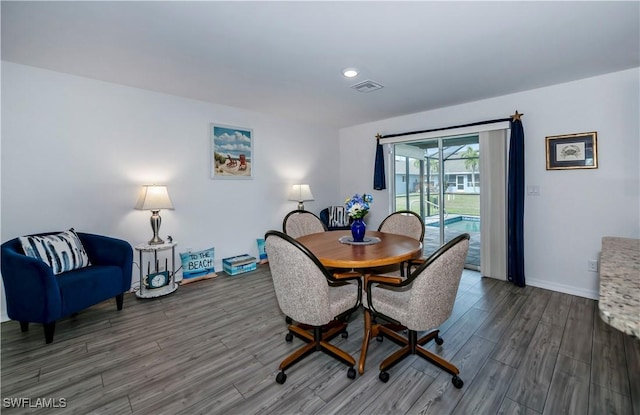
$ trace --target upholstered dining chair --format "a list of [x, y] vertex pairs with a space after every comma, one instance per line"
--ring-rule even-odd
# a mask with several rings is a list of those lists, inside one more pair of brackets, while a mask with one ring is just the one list
[[[311, 212], [299, 209], [290, 212], [286, 215], [283, 221], [283, 232], [295, 239], [310, 234], [328, 231], [321, 219]], [[285, 320], [287, 324], [291, 324], [292, 320], [290, 316], [286, 316]]]
[[[382, 325], [378, 327], [379, 336], [386, 337], [403, 347], [385, 359], [380, 365], [379, 379], [385, 383], [389, 380], [388, 370], [409, 355], [416, 354], [453, 375], [452, 382], [457, 389], [463, 387], [463, 381], [458, 377], [459, 371], [457, 367], [435, 354], [421, 347], [431, 340], [435, 340], [436, 344], [441, 345], [443, 341], [437, 328], [449, 318], [453, 308], [469, 245], [469, 234], [464, 233], [448, 242], [431, 255], [413, 272], [405, 279], [387, 276], [368, 276], [366, 288], [367, 295], [365, 312], [370, 313], [374, 319], [379, 317], [407, 329], [407, 338], [402, 337], [397, 331]], [[432, 330], [418, 339], [417, 332]]]
[[327, 230], [320, 218], [311, 212], [304, 210], [295, 210], [288, 213], [283, 220], [283, 232], [295, 239], [310, 234], [324, 232]]
[[348, 337], [346, 317], [358, 308], [361, 302], [362, 289], [361, 274], [350, 272], [331, 274], [308, 249], [286, 234], [276, 231], [268, 231], [265, 236], [265, 248], [269, 256], [269, 264], [277, 301], [282, 312], [296, 321], [311, 328], [311, 333], [300, 325], [289, 325], [285, 340], [292, 341], [294, 335], [307, 343], [282, 361], [276, 379], [277, 383], [282, 384], [286, 381], [286, 370], [308, 355], [316, 351], [322, 351], [344, 363], [349, 367], [347, 374], [350, 379], [355, 378], [355, 359], [348, 353], [328, 342], [339, 334]]
[[[378, 231], [381, 232], [403, 235], [417, 240], [423, 242], [425, 231], [425, 225], [420, 215], [415, 212], [407, 210], [393, 212], [383, 220], [379, 226]], [[414, 263], [413, 260], [409, 262], [404, 262], [391, 268], [377, 269], [372, 272], [377, 273], [392, 272], [399, 270], [403, 278], [405, 275], [405, 271], [410, 264]]]

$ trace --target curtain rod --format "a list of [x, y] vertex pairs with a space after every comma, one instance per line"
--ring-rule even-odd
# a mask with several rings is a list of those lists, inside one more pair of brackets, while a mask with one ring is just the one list
[[525, 114], [519, 113], [516, 109], [516, 113], [506, 118], [494, 119], [465, 124], [446, 127], [425, 130], [383, 135], [377, 134], [376, 139], [399, 137], [409, 135], [420, 134], [439, 131], [460, 128], [475, 126], [494, 123], [499, 122], [520, 120], [520, 117]]

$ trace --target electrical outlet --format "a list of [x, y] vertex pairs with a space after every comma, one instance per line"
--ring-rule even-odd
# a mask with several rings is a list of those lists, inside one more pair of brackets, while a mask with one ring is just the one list
[[594, 272], [598, 272], [598, 261], [596, 260], [589, 260], [588, 263], [588, 271]]
[[532, 196], [539, 196], [540, 194], [540, 190], [539, 186], [535, 185], [529, 185], [531, 186], [527, 186], [527, 195]]

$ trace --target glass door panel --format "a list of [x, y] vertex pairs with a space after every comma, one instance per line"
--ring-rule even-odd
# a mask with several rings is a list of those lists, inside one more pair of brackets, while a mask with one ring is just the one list
[[424, 182], [424, 151], [418, 147], [407, 145], [396, 145], [395, 152], [395, 210], [411, 210], [423, 216]]
[[409, 209], [421, 215], [425, 223], [424, 251], [426, 256], [432, 253], [439, 247], [461, 233], [468, 232], [472, 237], [466, 267], [480, 270], [480, 211], [479, 143], [477, 135], [441, 138], [412, 143], [395, 144], [395, 162], [395, 210]]

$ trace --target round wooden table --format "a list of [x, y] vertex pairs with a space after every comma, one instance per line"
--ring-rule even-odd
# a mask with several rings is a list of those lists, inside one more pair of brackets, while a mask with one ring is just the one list
[[364, 269], [400, 263], [407, 260], [420, 257], [422, 253], [422, 243], [412, 238], [405, 236], [374, 231], [367, 231], [365, 237], [375, 237], [380, 238], [380, 242], [368, 245], [352, 245], [339, 242], [340, 237], [351, 235], [350, 231], [330, 231], [303, 236], [296, 239], [310, 250], [320, 261], [326, 267], [350, 269]]
[[[423, 245], [420, 241], [405, 236], [374, 231], [367, 231], [364, 237], [376, 237], [380, 239], [378, 243], [367, 245], [353, 245], [340, 242], [340, 238], [351, 235], [351, 231], [329, 231], [304, 236], [296, 239], [314, 254], [324, 266], [336, 268], [361, 270], [364, 276], [363, 282], [366, 286], [368, 276], [367, 269], [377, 267], [396, 264], [415, 258], [419, 258], [422, 254]], [[364, 317], [364, 333], [358, 370], [361, 375], [363, 374], [366, 360], [366, 355], [370, 339], [377, 336], [377, 326], [372, 325], [370, 312], [365, 310]]]

